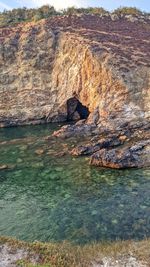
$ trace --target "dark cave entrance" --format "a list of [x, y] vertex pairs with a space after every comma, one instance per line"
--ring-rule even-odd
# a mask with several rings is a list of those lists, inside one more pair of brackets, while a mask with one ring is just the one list
[[82, 105], [82, 103], [75, 97], [71, 97], [73, 98], [68, 99], [67, 104], [67, 121], [77, 121], [83, 119], [87, 119], [90, 113], [88, 108], [86, 106]]

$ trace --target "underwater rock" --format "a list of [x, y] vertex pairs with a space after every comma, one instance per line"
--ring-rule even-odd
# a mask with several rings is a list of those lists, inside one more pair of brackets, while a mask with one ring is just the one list
[[20, 147], [21, 152], [22, 151], [26, 151], [28, 149], [28, 145], [23, 145], [21, 146]]
[[5, 165], [0, 165], [0, 170], [3, 170], [8, 169], [8, 165], [4, 164]]
[[44, 163], [42, 162], [36, 162], [31, 164], [32, 168], [36, 168], [34, 169], [38, 168], [36, 169], [40, 168], [44, 168]]
[[23, 161], [23, 159], [19, 158], [17, 159], [17, 163], [22, 163]]
[[55, 153], [56, 158], [57, 157], [61, 157], [60, 158], [66, 155], [67, 153], [67, 151], [63, 151], [61, 152]]
[[45, 150], [44, 152], [44, 149], [38, 149], [36, 150], [35, 151], [36, 156], [37, 155], [41, 155], [44, 154]]

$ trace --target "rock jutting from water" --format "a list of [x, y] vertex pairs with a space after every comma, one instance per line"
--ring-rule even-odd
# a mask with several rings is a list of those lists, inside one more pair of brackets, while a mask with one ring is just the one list
[[65, 126], [52, 135], [65, 138], [76, 136], [91, 136], [91, 141], [86, 145], [74, 148], [70, 153], [77, 156], [87, 154], [91, 157], [90, 164], [94, 165], [114, 168], [141, 167], [150, 165], [150, 146], [149, 142], [150, 116], [150, 35], [150, 21], [148, 17], [134, 21], [125, 17], [114, 19], [110, 16], [84, 15], [74, 16], [59, 16], [37, 22], [22, 24], [15, 27], [0, 28], [0, 127], [52, 122], [75, 121], [75, 125]]

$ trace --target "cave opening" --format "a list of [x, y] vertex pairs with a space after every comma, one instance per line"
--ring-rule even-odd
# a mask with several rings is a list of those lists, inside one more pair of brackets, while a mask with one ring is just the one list
[[67, 121], [76, 121], [84, 119], [87, 119], [90, 113], [88, 108], [81, 103], [76, 97], [73, 97], [67, 100]]

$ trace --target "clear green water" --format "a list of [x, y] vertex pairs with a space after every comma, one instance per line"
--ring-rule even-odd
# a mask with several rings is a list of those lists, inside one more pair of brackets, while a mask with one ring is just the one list
[[[42, 126], [23, 127], [4, 129], [0, 129], [0, 165], [4, 164], [8, 164], [11, 169], [0, 171], [0, 235], [6, 235], [29, 241], [39, 240], [44, 241], [55, 241], [68, 240], [77, 243], [86, 243], [101, 240], [130, 239], [139, 239], [150, 236], [150, 170], [146, 169], [122, 170], [114, 170], [91, 167], [88, 164], [88, 158], [75, 158], [68, 156], [59, 157], [56, 153], [61, 152], [67, 145], [71, 147], [76, 141], [72, 140], [66, 145], [66, 141], [56, 140], [47, 141], [43, 138], [50, 134], [58, 125], [50, 125]], [[44, 150], [44, 154], [38, 155], [34, 152], [39, 148]]]

